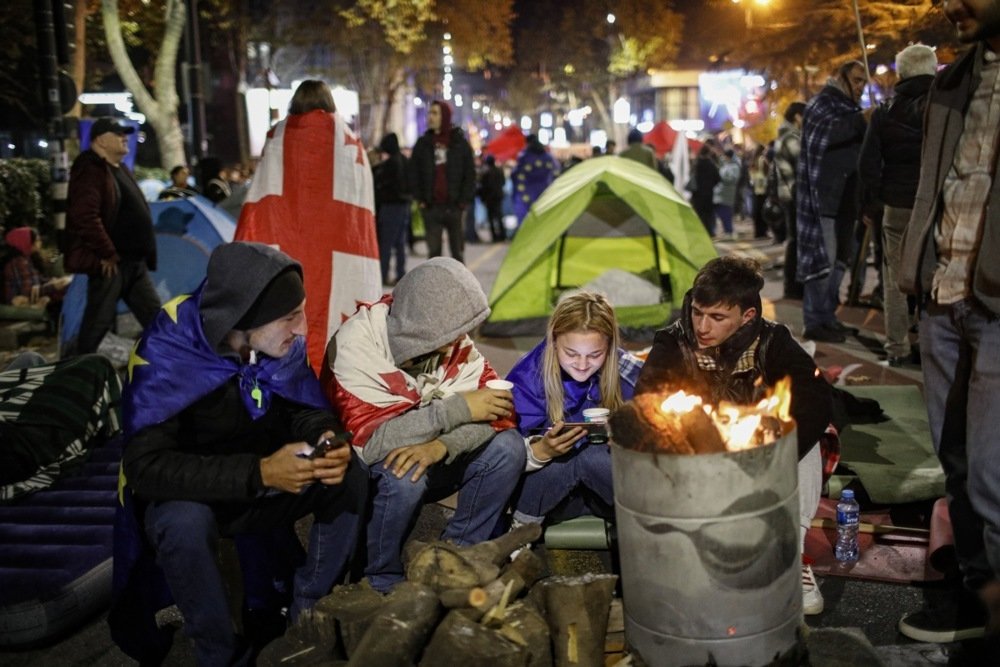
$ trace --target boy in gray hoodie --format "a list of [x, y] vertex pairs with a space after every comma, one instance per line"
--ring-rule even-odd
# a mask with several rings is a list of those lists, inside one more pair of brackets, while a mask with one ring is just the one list
[[368, 467], [377, 491], [368, 531], [368, 564], [365, 572], [375, 590], [387, 591], [404, 578], [400, 551], [423, 502], [439, 499], [458, 491], [458, 507], [441, 537], [459, 545], [472, 544], [489, 539], [523, 471], [526, 456], [523, 440], [514, 428], [512, 395], [509, 391], [485, 388], [488, 381], [498, 377], [468, 336], [489, 314], [486, 298], [474, 275], [455, 259], [437, 257], [409, 271], [391, 293], [375, 304], [366, 304], [338, 330], [327, 349], [330, 374], [324, 374], [324, 385], [347, 429], [352, 432], [354, 449]]

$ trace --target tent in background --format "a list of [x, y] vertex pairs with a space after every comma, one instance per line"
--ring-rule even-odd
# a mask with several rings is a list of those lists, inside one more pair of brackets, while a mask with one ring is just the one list
[[[157, 244], [157, 270], [150, 275], [162, 302], [196, 289], [206, 275], [208, 258], [214, 248], [220, 244], [232, 241], [235, 230], [235, 219], [200, 195], [182, 199], [149, 202]], [[76, 273], [63, 302], [59, 334], [61, 351], [67, 352], [73, 347], [81, 323], [87, 295], [87, 275]], [[120, 302], [119, 313], [128, 312]]]
[[513, 124], [504, 130], [494, 139], [487, 144], [483, 150], [483, 155], [493, 155], [499, 164], [505, 162], [516, 159], [519, 154], [526, 147], [526, 138], [522, 131]]
[[631, 278], [659, 290], [659, 298], [652, 304], [615, 306], [621, 326], [629, 328], [662, 327], [673, 309], [679, 307], [699, 268], [717, 255], [711, 240], [689, 203], [658, 173], [634, 161], [614, 156], [590, 158], [561, 174], [536, 201], [513, 240], [490, 293], [491, 314], [481, 331], [485, 335], [541, 335], [560, 292], [601, 280], [602, 276], [630, 274]]

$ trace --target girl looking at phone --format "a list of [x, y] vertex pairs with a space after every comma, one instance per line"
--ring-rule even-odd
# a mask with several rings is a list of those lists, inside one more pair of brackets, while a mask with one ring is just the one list
[[[589, 408], [603, 407], [613, 412], [632, 396], [642, 362], [619, 346], [620, 336], [613, 307], [603, 295], [582, 291], [566, 297], [557, 305], [549, 320], [545, 339], [516, 363], [506, 378], [515, 385], [512, 391], [518, 429], [525, 438], [527, 453], [526, 475], [516, 496], [514, 520], [520, 523], [541, 523], [547, 515], [572, 497], [583, 496], [585, 500], [597, 500], [590, 508], [608, 517], [613, 506], [610, 450], [606, 444], [592, 444], [584, 428], [566, 426], [566, 422], [584, 422], [583, 411]], [[567, 507], [567, 518], [583, 513], [580, 509]]]

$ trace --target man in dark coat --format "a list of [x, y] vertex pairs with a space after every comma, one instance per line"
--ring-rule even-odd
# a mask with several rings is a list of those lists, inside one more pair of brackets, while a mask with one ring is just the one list
[[952, 603], [906, 615], [899, 623], [900, 632], [919, 641], [950, 642], [990, 634], [981, 656], [971, 656], [960, 664], [993, 664], [1000, 653], [1000, 442], [995, 421], [1000, 409], [1000, 213], [1000, 180], [997, 176], [1000, 134], [1000, 5], [994, 0], [951, 0], [943, 5], [945, 15], [955, 26], [959, 40], [973, 47], [937, 76], [927, 96], [919, 185], [903, 243], [899, 283], [904, 292], [923, 297], [920, 331], [921, 358], [930, 429], [935, 449], [945, 474], [945, 486], [962, 584]]
[[150, 209], [134, 178], [122, 162], [128, 151], [127, 137], [135, 129], [112, 118], [99, 118], [91, 127], [89, 149], [80, 153], [72, 165], [68, 193], [65, 267], [68, 272], [88, 274], [87, 303], [80, 328], [77, 349], [79, 353], [95, 353], [102, 339], [115, 323], [117, 302], [122, 298], [143, 326], [148, 325], [160, 308], [160, 300], [147, 271], [156, 269], [156, 244]]
[[[410, 195], [406, 159], [401, 152], [397, 135], [393, 133], [387, 133], [379, 144], [378, 149], [385, 157], [373, 167], [373, 176], [376, 211], [376, 229], [378, 240], [381, 269], [381, 277], [383, 285], [395, 284], [406, 273], [406, 235], [410, 222]], [[391, 282], [389, 276], [391, 255], [395, 255], [395, 281]]]
[[836, 318], [841, 283], [853, 253], [853, 234], [857, 216], [856, 193], [858, 155], [866, 128], [866, 121], [858, 104], [867, 81], [865, 66], [855, 60], [841, 65], [824, 87], [806, 106], [803, 122], [801, 150], [797, 167], [797, 189], [798, 276], [803, 282], [804, 338], [828, 342], [843, 342], [849, 329]]
[[859, 173], [863, 197], [862, 208], [874, 216], [882, 212], [883, 280], [883, 298], [886, 334], [884, 346], [890, 366], [901, 366], [910, 355], [909, 329], [910, 321], [906, 297], [899, 289], [897, 282], [902, 237], [910, 218], [919, 178], [923, 115], [926, 97], [936, 71], [937, 59], [933, 49], [917, 43], [907, 47], [896, 55], [896, 71], [900, 79], [895, 85], [893, 98], [876, 108], [872, 114], [862, 147], [859, 162]]
[[485, 160], [485, 164], [480, 174], [479, 196], [487, 210], [487, 215], [489, 222], [493, 242], [499, 242], [506, 239], [506, 230], [503, 223], [503, 209], [504, 187], [507, 181], [502, 168], [496, 164], [496, 158], [492, 155], [488, 155]]
[[470, 145], [461, 130], [451, 125], [451, 110], [447, 103], [436, 99], [428, 109], [427, 120], [428, 130], [417, 140], [412, 152], [410, 163], [414, 196], [421, 206], [425, 227], [429, 258], [442, 255], [442, 233], [447, 230], [451, 257], [464, 263], [463, 211], [474, 201], [476, 182], [474, 156]]
[[[799, 464], [800, 531], [803, 540], [818, 506], [821, 492], [823, 467], [820, 440], [830, 423], [832, 415], [831, 388], [819, 372], [810, 356], [802, 349], [785, 326], [762, 318], [759, 292], [764, 282], [759, 266], [752, 260], [727, 256], [712, 260], [699, 271], [685, 299], [680, 319], [656, 334], [650, 352], [637, 381], [636, 394], [651, 392], [666, 395], [680, 389], [698, 394], [706, 403], [717, 405], [721, 400], [743, 405], [757, 404], [766, 390], [787, 376], [791, 381], [791, 414], [797, 425]], [[823, 611], [823, 599], [809, 564], [803, 564], [803, 608], [805, 614], [817, 614]]]
[[[176, 298], [165, 306], [148, 329], [130, 359], [124, 411], [126, 436], [122, 466], [130, 498], [173, 597], [184, 618], [184, 632], [193, 640], [199, 665], [242, 664], [247, 652], [236, 640], [222, 577], [215, 560], [218, 536], [268, 535], [307, 514], [314, 514], [306, 560], [296, 571], [289, 615], [291, 620], [329, 592], [349, 563], [367, 499], [367, 471], [352, 462], [352, 448], [334, 436], [342, 431], [305, 357], [305, 294], [300, 266], [286, 255], [263, 244], [236, 242], [219, 246], [210, 257], [205, 282], [194, 294]], [[131, 562], [119, 557], [119, 541], [129, 535], [116, 532], [116, 580]], [[316, 455], [314, 448], [329, 438], [338, 448]]]

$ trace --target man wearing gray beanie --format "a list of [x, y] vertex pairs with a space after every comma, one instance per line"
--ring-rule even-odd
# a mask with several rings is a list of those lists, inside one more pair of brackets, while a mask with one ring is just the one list
[[906, 296], [899, 290], [897, 278], [901, 256], [902, 239], [911, 214], [919, 180], [923, 114], [927, 96], [938, 64], [934, 49], [917, 43], [907, 47], [896, 55], [896, 71], [899, 79], [894, 88], [894, 96], [873, 110], [859, 159], [859, 172], [862, 185], [862, 209], [866, 221], [882, 219], [881, 231], [883, 251], [882, 280], [882, 295], [886, 337], [884, 344], [888, 365], [898, 368], [911, 360], [911, 347], [909, 337], [911, 322]]
[[[132, 530], [115, 530], [115, 579], [142, 588], [134, 572], [142, 572], [141, 530], [184, 620], [184, 632], [193, 640], [198, 665], [244, 664], [254, 652], [285, 629], [284, 605], [292, 622], [329, 591], [347, 569], [367, 502], [367, 473], [353, 458], [345, 434], [305, 359], [305, 293], [300, 265], [283, 253], [260, 243], [235, 242], [218, 246], [209, 259], [206, 281], [192, 294], [179, 297], [165, 305], [145, 331], [130, 360], [124, 402], [126, 440], [122, 466], [126, 482], [118, 521]], [[224, 583], [215, 560], [219, 535], [235, 537], [244, 576], [244, 641], [234, 635]], [[140, 662], [158, 662], [131, 625], [128, 610], [116, 606], [109, 621], [115, 641]], [[313, 515], [308, 551], [300, 565], [301, 548], [292, 531], [297, 518]], [[292, 548], [285, 564], [275, 551]]]
[[441, 538], [460, 545], [472, 544], [489, 539], [524, 469], [526, 454], [522, 438], [514, 428], [512, 392], [485, 386], [498, 375], [478, 351], [469, 335], [491, 313], [476, 277], [455, 259], [436, 257], [406, 273], [390, 295], [373, 304], [365, 304], [342, 325], [326, 350], [332, 374], [324, 385], [347, 428], [354, 434], [353, 446], [368, 467], [377, 491], [367, 533], [368, 561], [365, 573], [372, 587], [384, 593], [403, 580], [402, 547], [423, 502], [440, 499], [458, 491], [458, 505]]

